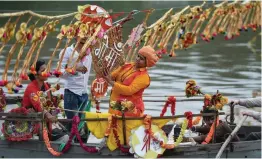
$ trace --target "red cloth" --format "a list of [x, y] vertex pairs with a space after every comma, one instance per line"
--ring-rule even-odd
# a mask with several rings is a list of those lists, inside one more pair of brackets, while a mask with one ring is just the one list
[[[33, 107], [36, 112], [42, 112], [41, 104], [40, 103], [40, 99], [37, 93], [37, 92], [41, 91], [41, 90], [38, 85], [38, 82], [35, 80], [30, 83], [29, 84], [26, 89], [24, 94], [22, 102], [22, 106], [28, 109], [29, 108]], [[45, 90], [49, 89], [49, 87], [48, 83], [44, 83], [44, 86]], [[49, 97], [51, 97], [50, 91], [48, 94]]]

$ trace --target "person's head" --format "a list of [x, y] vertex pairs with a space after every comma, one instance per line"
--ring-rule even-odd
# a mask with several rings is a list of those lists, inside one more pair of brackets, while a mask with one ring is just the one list
[[36, 73], [35, 75], [31, 73], [28, 74], [30, 75], [28, 75], [31, 81], [36, 80], [36, 79], [40, 81], [46, 81], [47, 79], [47, 77], [43, 76], [42, 77], [42, 72], [43, 72], [45, 71], [47, 66], [46, 67], [45, 61], [41, 60], [39, 60], [36, 62], [35, 71], [36, 69]]
[[141, 48], [138, 52], [138, 54], [136, 60], [136, 67], [139, 68], [146, 67], [150, 67], [154, 66], [159, 59], [155, 51], [152, 47], [148, 46], [145, 46]]
[[[211, 126], [215, 119], [215, 117], [213, 116], [203, 116], [203, 120], [207, 125]], [[218, 111], [213, 107], [205, 107], [202, 112], [203, 113], [217, 113]]]
[[146, 67], [146, 57], [143, 56], [139, 54], [137, 54], [136, 61], [136, 68], [142, 68]]
[[78, 47], [81, 48], [83, 47], [87, 39], [86, 37], [82, 38], [78, 36], [76, 37], [76, 41], [79, 41], [80, 40]]

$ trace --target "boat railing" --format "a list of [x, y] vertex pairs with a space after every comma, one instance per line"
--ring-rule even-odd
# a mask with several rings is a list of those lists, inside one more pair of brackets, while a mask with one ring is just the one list
[[[47, 121], [48, 120], [44, 118], [43, 113], [40, 112], [38, 113], [19, 114], [15, 113], [5, 113], [1, 112], [0, 115], [0, 120], [19, 121], [24, 121], [39, 122], [42, 126], [40, 126], [40, 129], [39, 140], [42, 140], [42, 133], [41, 133], [43, 129], [43, 123]], [[122, 125], [124, 141], [126, 141], [126, 130], [125, 121], [128, 120], [142, 120], [145, 118], [143, 117], [126, 117], [124, 115], [115, 118], [117, 118], [117, 120], [122, 120]], [[187, 116], [183, 115], [175, 115], [173, 116], [166, 116], [162, 117], [156, 116], [152, 116], [153, 121], [154, 120], [169, 119], [185, 118]], [[216, 113], [205, 113], [195, 114], [191, 115], [194, 117], [201, 116], [214, 116], [215, 120], [214, 120], [215, 122], [219, 114], [220, 115], [225, 115], [225, 113], [223, 112], [220, 112]], [[90, 122], [99, 121], [108, 121], [108, 118], [88, 118], [84, 119], [81, 119], [81, 121], [86, 121]], [[72, 119], [58, 119], [57, 121], [61, 122], [62, 123], [68, 123], [72, 122]], [[216, 134], [216, 128], [215, 130], [212, 141], [213, 143], [215, 142]], [[216, 121], [215, 123], [215, 128], [216, 126]], [[125, 145], [127, 144], [125, 143], [124, 143]]]

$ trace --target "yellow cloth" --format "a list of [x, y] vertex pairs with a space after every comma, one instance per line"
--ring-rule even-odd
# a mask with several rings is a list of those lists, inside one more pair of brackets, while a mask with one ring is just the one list
[[[140, 93], [136, 93], [146, 88], [150, 85], [150, 78], [147, 72], [143, 72], [146, 71], [146, 68], [141, 68], [138, 70], [135, 69], [135, 64], [133, 63], [129, 63], [131, 64], [126, 64], [122, 67], [120, 67], [111, 73], [112, 78], [115, 82], [111, 92], [110, 98], [110, 102], [119, 100], [120, 96], [126, 96], [127, 99], [133, 102], [136, 101], [139, 103], [135, 103], [137, 108], [139, 108], [142, 112], [143, 114], [144, 108], [144, 107], [142, 99], [142, 94]], [[141, 73], [141, 74], [136, 76], [133, 80], [130, 85], [126, 86], [123, 82], [124, 80], [130, 78], [135, 74], [133, 73]], [[110, 107], [109, 112], [109, 113], [113, 113], [113, 112]], [[122, 68], [125, 67], [125, 69]]]
[[[111, 94], [110, 99], [114, 101], [118, 99], [119, 95], [125, 95], [130, 96], [134, 94], [140, 90], [149, 86], [150, 82], [150, 79], [147, 73], [145, 74], [140, 75], [135, 78], [129, 86], [124, 85], [122, 80], [123, 80], [132, 76], [135, 71], [134, 63], [130, 64], [128, 71], [123, 71], [122, 72], [121, 67], [112, 72], [111, 75], [112, 79], [115, 80], [115, 83], [112, 89], [112, 93]], [[145, 68], [142, 68], [136, 71], [140, 71], [140, 72], [145, 70]], [[138, 98], [139, 97], [133, 96], [134, 98]], [[134, 68], [131, 68], [132, 67]]]
[[[108, 126], [108, 121], [88, 121], [87, 124], [88, 128], [92, 133], [95, 137], [99, 139], [104, 137], [105, 132]], [[129, 143], [129, 139], [131, 134], [131, 130], [143, 124], [143, 120], [126, 120], [126, 141], [127, 145]], [[107, 143], [108, 148], [112, 151], [118, 148], [114, 137], [113, 131], [111, 129], [111, 131], [108, 138]], [[86, 112], [85, 116], [87, 119], [94, 118], [109, 118], [107, 117], [111, 114], [107, 113], [102, 113]], [[117, 130], [119, 137], [120, 143], [123, 144], [124, 144], [123, 133], [122, 122], [123, 121], [119, 120], [117, 122]], [[160, 128], [166, 124], [171, 119], [152, 119], [152, 124], [156, 125]]]

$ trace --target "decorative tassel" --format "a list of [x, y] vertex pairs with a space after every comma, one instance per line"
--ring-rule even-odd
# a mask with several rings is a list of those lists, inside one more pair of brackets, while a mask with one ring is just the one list
[[[11, 16], [5, 24], [4, 28], [0, 28], [3, 29], [4, 33], [3, 33], [2, 37], [0, 37], [1, 38], [6, 38], [7, 34], [6, 32], [7, 30], [8, 25], [9, 27], [11, 20]], [[5, 40], [2, 44], [1, 48], [0, 49], [0, 56], [2, 52], [2, 51], [4, 48], [6, 44], [6, 42]]]
[[66, 49], [69, 45], [72, 39], [67, 39], [67, 41], [62, 53], [61, 52], [61, 56], [58, 62], [58, 64], [54, 73], [56, 76], [56, 72], [58, 75], [61, 69], [62, 61], [64, 57], [66, 50]]
[[4, 30], [6, 31], [3, 34], [3, 36], [1, 38], [3, 42], [1, 47], [0, 50], [0, 56], [2, 52], [2, 51], [6, 45], [11, 39], [14, 35], [16, 27], [16, 25], [20, 19], [22, 17], [20, 16], [18, 17], [17, 17], [16, 21], [12, 23], [11, 22], [10, 23], [11, 19], [10, 17], [9, 19], [5, 25]]
[[86, 55], [85, 53], [87, 52], [85, 52], [87, 49], [91, 44], [91, 42], [95, 40], [95, 38], [98, 34], [102, 27], [101, 24], [99, 24], [95, 31], [92, 35], [92, 37], [91, 37], [87, 40], [82, 48], [80, 53], [79, 54], [78, 58], [73, 65], [73, 67], [71, 68], [75, 69], [78, 62], [82, 61], [80, 60]]
[[170, 104], [171, 106], [171, 112], [174, 117], [175, 113], [175, 109], [176, 103], [176, 98], [174, 96], [170, 96], [170, 98], [169, 96], [164, 106], [160, 115], [160, 117], [163, 117], [167, 110], [167, 108]]
[[71, 146], [72, 141], [74, 136], [76, 135], [77, 138], [80, 143], [80, 146], [86, 151], [90, 153], [95, 153], [99, 151], [94, 147], [89, 147], [84, 145], [79, 133], [77, 127], [78, 126], [80, 122], [80, 118], [78, 116], [74, 116], [73, 119], [73, 124], [71, 129], [71, 133], [69, 139], [66, 144], [63, 150], [62, 149], [62, 153], [64, 153], [68, 151]]
[[37, 46], [38, 42], [39, 41], [35, 41], [31, 46], [25, 58], [26, 59], [28, 60], [25, 60], [19, 77], [23, 80], [27, 80], [28, 78], [27, 74], [27, 70], [29, 66], [29, 64], [31, 61], [32, 55]]

